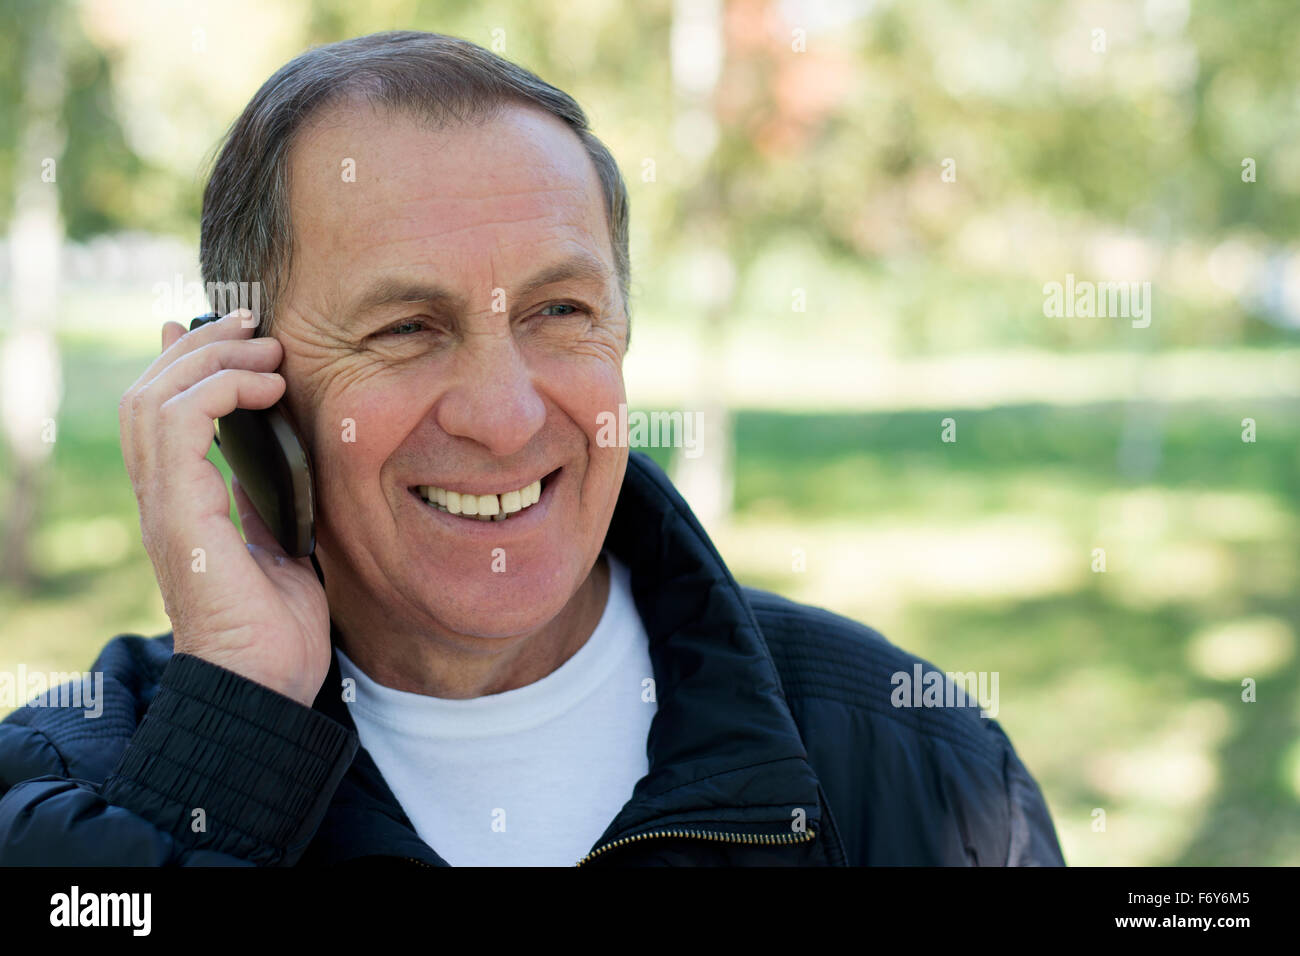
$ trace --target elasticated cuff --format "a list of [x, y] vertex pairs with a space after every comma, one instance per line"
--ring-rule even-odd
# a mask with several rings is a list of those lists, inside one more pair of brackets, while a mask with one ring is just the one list
[[105, 799], [151, 821], [184, 845], [230, 854], [263, 865], [293, 865], [308, 845], [359, 745], [357, 734], [325, 715], [238, 674], [191, 655], [177, 653], [167, 662], [156, 696], [104, 789]]

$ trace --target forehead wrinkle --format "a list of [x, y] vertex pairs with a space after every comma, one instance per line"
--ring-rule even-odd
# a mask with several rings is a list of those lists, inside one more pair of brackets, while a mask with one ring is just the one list
[[[433, 282], [395, 275], [381, 275], [366, 286], [343, 311], [345, 316], [352, 317], [393, 304], [427, 304], [461, 313], [469, 311], [465, 297], [451, 288]], [[562, 259], [550, 263], [536, 270], [510, 292], [513, 297], [522, 298], [544, 287], [567, 281], [589, 283], [606, 290], [613, 271], [596, 255], [580, 247], [576, 251]]]
[[[373, 137], [359, 145], [367, 167], [387, 171], [339, 192], [332, 165], [312, 163], [308, 157], [337, 152], [328, 148], [336, 130], [352, 140], [357, 132], [345, 121], [313, 129], [295, 158], [308, 167], [294, 185], [313, 193], [324, 186], [344, 202], [300, 202], [306, 197], [299, 191], [297, 209], [312, 234], [311, 242], [329, 259], [346, 258], [377, 277], [370, 288], [349, 296], [352, 269], [337, 269], [333, 283], [340, 319], [354, 318], [359, 310], [347, 308], [347, 303], [382, 300], [395, 303], [431, 302], [459, 311], [465, 307], [463, 296], [429, 278], [459, 281], [482, 265], [499, 273], [497, 255], [505, 253], [531, 264], [575, 248], [600, 261], [600, 269], [588, 269], [585, 279], [603, 281], [602, 295], [616, 272], [606, 262], [609, 243], [601, 191], [587, 164], [529, 163], [487, 152], [472, 176], [459, 169], [444, 175], [439, 161], [451, 139], [438, 142], [433, 154], [410, 160], [385, 136]], [[408, 140], [399, 124], [385, 125], [383, 133], [396, 132], [398, 145]], [[511, 292], [513, 296], [525, 295], [537, 280]], [[295, 240], [306, 238], [295, 228]], [[468, 141], [479, 147], [481, 138]]]
[[493, 209], [489, 200], [475, 201], [475, 215], [474, 219], [457, 214], [455, 209], [438, 209], [439, 204], [455, 205], [458, 200], [431, 200], [427, 203], [435, 208], [412, 208], [412, 201], [403, 201], [391, 215], [378, 217], [369, 231], [372, 239], [383, 238], [377, 234], [388, 227], [414, 226], [424, 234], [411, 239], [452, 236], [463, 232], [507, 226], [525, 226], [532, 223], [553, 222], [559, 225], [587, 229], [590, 211], [583, 207], [557, 202], [527, 204], [522, 208]]
[[487, 218], [481, 209], [476, 209], [475, 222], [437, 206], [456, 202], [436, 200], [417, 201], [422, 208], [412, 208], [412, 201], [396, 202], [393, 214], [366, 215], [369, 222], [358, 221], [361, 217], [350, 215], [346, 229], [325, 229], [326, 233], [335, 237], [335, 246], [342, 249], [343, 241], [360, 249], [382, 246], [393, 248], [414, 243], [434, 245], [425, 252], [436, 255], [441, 251], [435, 245], [494, 229], [506, 231], [504, 236], [486, 236], [497, 249], [529, 242], [529, 230], [544, 229], [556, 239], [590, 238], [598, 242], [600, 225], [592, 215], [592, 210], [569, 203], [549, 203], [532, 209], [504, 210], [494, 218]]

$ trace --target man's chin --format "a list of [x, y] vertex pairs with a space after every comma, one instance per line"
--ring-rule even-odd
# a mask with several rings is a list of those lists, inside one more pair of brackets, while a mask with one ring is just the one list
[[[505, 639], [529, 635], [541, 629], [563, 610], [566, 600], [557, 600], [557, 596], [567, 597], [574, 588], [541, 585], [531, 586], [517, 576], [493, 575], [494, 579], [482, 582], [461, 582], [448, 586], [456, 591], [452, 595], [442, 591], [429, 594], [420, 602], [433, 628], [464, 636], [488, 639]], [[424, 584], [426, 591], [432, 586]]]
[[462, 637], [489, 640], [506, 640], [525, 637], [538, 631], [553, 619], [554, 615], [539, 615], [535, 608], [478, 613], [474, 612], [449, 612], [441, 608], [430, 608], [428, 614], [431, 629], [435, 627]]

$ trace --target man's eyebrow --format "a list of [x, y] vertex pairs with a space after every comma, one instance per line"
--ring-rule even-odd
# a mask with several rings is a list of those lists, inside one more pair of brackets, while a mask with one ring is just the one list
[[515, 297], [522, 298], [545, 286], [566, 281], [586, 282], [602, 286], [606, 285], [611, 275], [610, 270], [602, 260], [589, 253], [584, 252], [572, 256], [557, 263], [544, 267], [536, 272], [514, 292]]
[[[347, 312], [348, 316], [357, 316], [376, 309], [395, 304], [428, 304], [453, 310], [466, 309], [466, 302], [462, 296], [440, 285], [406, 280], [394, 277], [382, 277], [363, 290]], [[585, 282], [604, 286], [609, 280], [611, 272], [603, 261], [588, 253], [580, 253], [537, 270], [512, 292], [515, 298], [524, 298], [542, 287], [566, 281]]]

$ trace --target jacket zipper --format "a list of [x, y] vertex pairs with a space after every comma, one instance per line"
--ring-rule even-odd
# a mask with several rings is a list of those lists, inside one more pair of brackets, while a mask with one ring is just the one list
[[[806, 831], [801, 837], [790, 834], [746, 834], [720, 833], [713, 831], [681, 830], [660, 830], [646, 832], [623, 838], [596, 848], [574, 866], [581, 866], [605, 851], [627, 844], [649, 838], [697, 838], [711, 841], [744, 844], [782, 845], [805, 843], [815, 839], [816, 834], [813, 830]], [[433, 868], [431, 864], [411, 857], [402, 858], [421, 866]]]
[[816, 837], [815, 831], [809, 830], [802, 835], [786, 834], [756, 834], [724, 833], [685, 829], [650, 831], [623, 838], [598, 847], [574, 865], [581, 866], [608, 850], [648, 838], [692, 838], [739, 844], [765, 844], [770, 845], [807, 843]]

